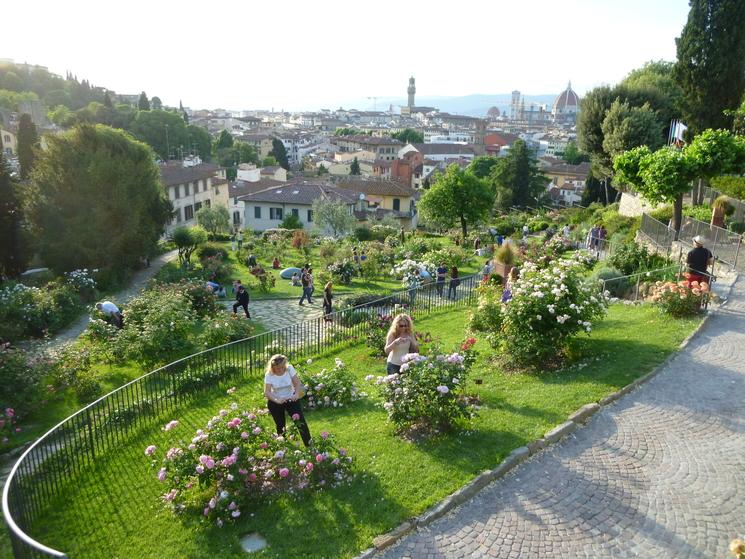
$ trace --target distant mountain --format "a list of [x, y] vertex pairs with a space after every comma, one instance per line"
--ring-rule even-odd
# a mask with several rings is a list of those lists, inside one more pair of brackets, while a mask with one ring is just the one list
[[[501, 112], [508, 111], [511, 101], [511, 93], [503, 93], [499, 94], [475, 94], [463, 96], [419, 96], [415, 98], [417, 106], [429, 106], [437, 108], [441, 111], [450, 113], [470, 116], [483, 117], [492, 106], [497, 106]], [[387, 110], [390, 104], [395, 107], [407, 104], [407, 99], [403, 97], [380, 97], [374, 103], [367, 99], [361, 99], [351, 100], [344, 104], [344, 108], [356, 108], [360, 110]], [[558, 94], [542, 94], [540, 95], [524, 95], [525, 104], [528, 108], [531, 103], [539, 105], [546, 104], [550, 109]]]

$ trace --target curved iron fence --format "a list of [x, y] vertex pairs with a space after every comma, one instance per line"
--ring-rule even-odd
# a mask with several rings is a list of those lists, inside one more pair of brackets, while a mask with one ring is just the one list
[[110, 392], [59, 423], [31, 445], [14, 465], [4, 486], [2, 497], [2, 511], [9, 530], [14, 556], [18, 558], [47, 557], [67, 557], [64, 553], [46, 546], [33, 538], [34, 526], [63, 485], [71, 480], [83, 469], [93, 464], [107, 451], [125, 442], [130, 435], [144, 427], [152, 425], [157, 417], [189, 402], [195, 395], [225, 381], [262, 373], [267, 359], [274, 353], [284, 353], [295, 359], [319, 355], [327, 351], [364, 340], [368, 330], [369, 320], [380, 314], [391, 314], [403, 306], [418, 317], [440, 309], [472, 305], [481, 274], [460, 278], [455, 299], [447, 299], [440, 295], [434, 282], [333, 313], [327, 322], [323, 317], [302, 322], [200, 352], [166, 365], [142, 376]]

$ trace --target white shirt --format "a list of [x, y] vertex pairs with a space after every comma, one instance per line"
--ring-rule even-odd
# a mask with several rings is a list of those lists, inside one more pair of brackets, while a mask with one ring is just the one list
[[408, 343], [395, 344], [392, 349], [387, 358], [387, 362], [392, 363], [397, 365], [401, 365], [403, 356], [410, 353], [411, 341], [409, 338]]
[[270, 371], [265, 374], [265, 384], [271, 385], [271, 393], [278, 399], [285, 399], [294, 396], [295, 391], [291, 379], [297, 376], [297, 372], [292, 365], [288, 364], [285, 372], [281, 375], [276, 375]]
[[119, 308], [113, 303], [109, 301], [105, 301], [101, 303], [101, 311], [107, 315], [112, 315], [120, 312]]

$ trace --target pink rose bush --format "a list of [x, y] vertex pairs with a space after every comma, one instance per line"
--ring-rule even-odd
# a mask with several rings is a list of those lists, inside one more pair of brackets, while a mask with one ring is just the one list
[[14, 409], [10, 407], [6, 407], [4, 410], [0, 409], [0, 448], [10, 442], [10, 437], [22, 431], [21, 427], [17, 427], [17, 416]]
[[691, 316], [699, 312], [704, 298], [710, 291], [708, 283], [695, 281], [663, 282], [658, 280], [652, 288], [651, 297], [651, 301], [658, 304], [661, 311], [675, 317], [680, 317]]
[[607, 295], [600, 292], [584, 278], [583, 271], [585, 267], [583, 253], [577, 253], [574, 257], [551, 262], [547, 267], [540, 267], [530, 262], [525, 263], [517, 280], [512, 287], [512, 297], [506, 302], [502, 302], [502, 288], [489, 285], [480, 287], [478, 305], [471, 317], [470, 330], [483, 333], [492, 346], [510, 363], [519, 367], [534, 368], [558, 363], [566, 352], [571, 337], [578, 333], [591, 334], [594, 321], [604, 316], [607, 309]]
[[468, 372], [473, 362], [473, 350], [469, 347], [469, 355], [457, 352], [450, 354], [442, 354], [434, 352], [426, 356], [414, 353], [405, 355], [400, 373], [370, 378], [379, 389], [384, 402], [383, 406], [399, 433], [409, 430], [445, 431], [454, 429], [459, 422], [470, 419], [474, 414], [473, 408], [463, 396], [463, 391]]
[[366, 393], [359, 390], [351, 373], [343, 362], [337, 358], [332, 369], [322, 369], [319, 373], [311, 374], [301, 369], [299, 372], [301, 380], [307, 389], [306, 396], [306, 404], [309, 409], [340, 407], [366, 397]]
[[[219, 413], [210, 419], [205, 427], [196, 431], [189, 440], [174, 440], [160, 461], [156, 457], [158, 447], [150, 444], [143, 453], [150, 458], [155, 477], [167, 489], [161, 497], [164, 503], [176, 512], [189, 511], [199, 514], [220, 526], [249, 512], [258, 499], [307, 490], [319, 490], [348, 482], [352, 477], [352, 459], [344, 448], [337, 448], [333, 436], [326, 433], [313, 440], [313, 448], [305, 448], [294, 423], [289, 423], [283, 436], [274, 434], [274, 425], [266, 410], [236, 412], [226, 414]], [[174, 436], [180, 431], [172, 429]]]

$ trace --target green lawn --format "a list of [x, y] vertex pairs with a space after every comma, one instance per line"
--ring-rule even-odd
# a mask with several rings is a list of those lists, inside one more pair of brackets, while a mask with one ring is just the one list
[[[223, 387], [204, 396], [177, 417], [168, 417], [110, 454], [68, 486], [51, 505], [33, 535], [41, 541], [78, 557], [245, 557], [238, 544], [241, 535], [256, 530], [268, 539], [269, 548], [255, 556], [278, 558], [309, 557], [351, 557], [370, 546], [373, 538], [431, 506], [485, 469], [495, 467], [510, 451], [542, 435], [581, 405], [597, 400], [651, 370], [676, 348], [700, 320], [672, 320], [658, 313], [657, 308], [615, 305], [590, 336], [576, 339], [573, 353], [584, 356], [564, 370], [537, 374], [503, 374], [490, 360], [490, 350], [480, 341], [475, 347], [481, 352], [466, 390], [479, 396], [484, 407], [466, 431], [417, 444], [395, 437], [371, 385], [369, 398], [345, 408], [307, 413], [312, 433], [328, 429], [356, 460], [357, 476], [351, 485], [299, 497], [285, 497], [272, 504], [258, 504], [250, 514], [245, 513], [237, 524], [220, 529], [188, 516], [176, 517], [160, 506], [158, 496], [166, 490], [156, 479], [142, 450], [149, 443], [163, 448], [192, 435], [216, 410], [235, 400], [245, 407], [261, 406], [261, 378], [245, 382], [234, 396], [228, 398]], [[467, 310], [438, 313], [416, 321], [416, 329], [431, 332], [447, 349], [463, 339]], [[384, 372], [384, 362], [368, 356], [366, 348], [357, 346], [318, 358], [311, 369], [331, 364], [336, 356], [345, 361], [358, 378], [358, 385], [368, 388], [363, 376]], [[159, 429], [164, 421], [177, 418], [182, 422], [177, 430], [166, 434]]]

